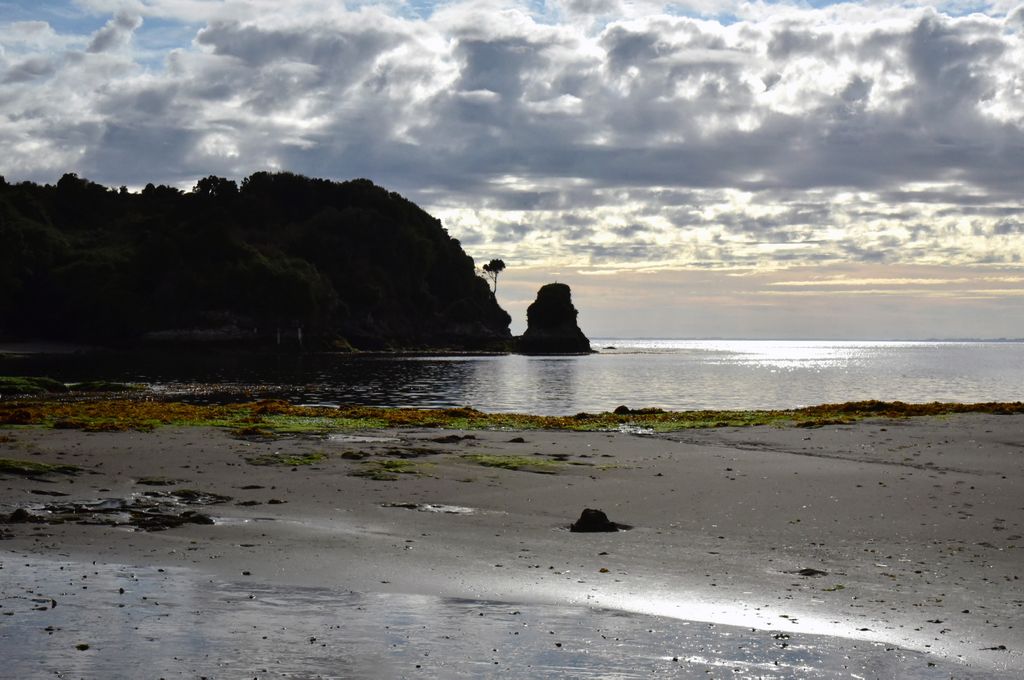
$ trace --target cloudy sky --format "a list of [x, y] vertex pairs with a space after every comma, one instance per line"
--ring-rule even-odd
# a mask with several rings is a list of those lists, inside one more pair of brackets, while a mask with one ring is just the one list
[[0, 0], [0, 173], [10, 181], [54, 182], [69, 170], [106, 185], [138, 187], [150, 181], [190, 188], [200, 176], [215, 174], [239, 179], [257, 170], [277, 169], [336, 179], [365, 177], [409, 197], [437, 216], [480, 264], [498, 256], [509, 266], [499, 283], [498, 297], [521, 331], [526, 307], [540, 284], [559, 279], [572, 285], [582, 327], [591, 336], [862, 338], [1024, 337], [1024, 6], [1012, 1], [805, 3], [716, 0], [489, 0], [350, 2], [302, 0]]

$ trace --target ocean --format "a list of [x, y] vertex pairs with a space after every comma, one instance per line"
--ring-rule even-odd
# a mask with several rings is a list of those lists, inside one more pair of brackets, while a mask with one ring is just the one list
[[184, 355], [102, 353], [36, 356], [5, 360], [0, 366], [5, 374], [48, 375], [68, 382], [101, 379], [146, 383], [158, 391], [194, 400], [217, 398], [223, 392], [251, 387], [302, 404], [332, 405], [344, 403], [429, 408], [468, 406], [484, 411], [560, 415], [611, 410], [620, 405], [678, 410], [785, 408], [871, 399], [912, 402], [948, 401], [957, 402], [1018, 401], [1024, 398], [1024, 342], [951, 342], [695, 340], [595, 338], [591, 343], [598, 353], [586, 356], [462, 355], [445, 356], [269, 355], [219, 352]]

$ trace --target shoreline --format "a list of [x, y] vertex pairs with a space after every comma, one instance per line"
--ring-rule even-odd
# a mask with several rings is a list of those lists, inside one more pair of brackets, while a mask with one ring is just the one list
[[[1024, 628], [1014, 626], [1024, 608], [1021, 562], [1024, 522], [1018, 491], [1024, 481], [1024, 415], [963, 414], [902, 420], [873, 419], [814, 428], [722, 427], [651, 435], [543, 430], [459, 430], [413, 427], [237, 440], [225, 428], [164, 426], [151, 432], [87, 432], [55, 429], [0, 429], [0, 457], [80, 466], [81, 475], [0, 476], [4, 512], [63, 501], [136, 498], [145, 493], [187, 488], [233, 497], [231, 501], [197, 508], [215, 519], [213, 526], [190, 524], [157, 532], [74, 524], [3, 524], [0, 550], [25, 560], [62, 559], [153, 568], [185, 567], [219, 581], [260, 584], [272, 588], [330, 587], [348, 591], [617, 610], [789, 635], [820, 635], [854, 644], [878, 643], [926, 655], [939, 669], [953, 663], [968, 676], [1015, 677], [1024, 671]], [[605, 534], [572, 534], [566, 529], [584, 507], [600, 508], [632, 530]], [[156, 478], [171, 482], [161, 487], [139, 483]], [[825, 573], [803, 577], [803, 568]]]
[[[37, 393], [0, 395], [0, 426], [37, 426], [82, 430], [86, 432], [139, 430], [147, 432], [159, 427], [208, 425], [235, 429], [235, 434], [274, 436], [300, 433], [325, 435], [344, 430], [422, 427], [481, 430], [496, 429], [614, 432], [641, 434], [668, 433], [697, 429], [770, 425], [813, 429], [828, 425], [842, 425], [880, 417], [898, 420], [968, 414], [1024, 415], [1024, 401], [954, 402], [853, 401], [789, 408], [668, 410], [655, 407], [631, 408], [622, 404], [611, 411], [581, 412], [570, 415], [536, 415], [522, 412], [478, 410], [470, 406], [404, 407], [353, 404], [319, 405], [294, 404], [279, 397], [215, 385], [192, 390], [187, 394], [198, 401], [181, 401], [182, 394], [156, 392], [143, 386], [110, 382], [82, 383], [85, 389], [78, 391], [76, 383], [66, 383], [62, 392], [47, 391], [50, 378], [28, 378], [44, 383]], [[202, 397], [219, 393], [223, 398], [210, 404]], [[20, 382], [21, 378], [0, 378], [0, 388], [6, 388], [2, 381]]]

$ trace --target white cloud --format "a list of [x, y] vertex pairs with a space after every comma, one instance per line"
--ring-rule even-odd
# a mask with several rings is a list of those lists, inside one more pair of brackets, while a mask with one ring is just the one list
[[[410, 18], [400, 3], [346, 9], [338, 2], [256, 0], [80, 0], [80, 9], [102, 13], [108, 22], [92, 34], [60, 33], [43, 21], [0, 25], [0, 143], [6, 152], [0, 171], [9, 178], [51, 181], [67, 170], [113, 185], [161, 182], [186, 185], [209, 173], [237, 176], [270, 167], [335, 178], [365, 176], [410, 196], [438, 215], [478, 258], [499, 246], [506, 261], [638, 271], [656, 268], [782, 268], [799, 264], [874, 263], [1021, 263], [1024, 249], [1014, 225], [1024, 221], [1020, 192], [1024, 141], [1024, 10], [954, 16], [926, 7], [840, 4], [820, 9], [765, 3], [711, 3], [688, 6], [694, 15], [734, 14], [733, 22], [668, 15], [656, 4], [600, 1], [553, 3], [539, 15], [515, 1], [457, 2], [437, 7], [427, 19]], [[192, 41], [157, 58], [136, 44], [169, 21], [191, 26]]]
[[101, 29], [94, 34], [85, 51], [92, 53], [106, 52], [127, 46], [133, 32], [141, 26], [142, 20], [137, 14], [119, 13], [113, 18]]

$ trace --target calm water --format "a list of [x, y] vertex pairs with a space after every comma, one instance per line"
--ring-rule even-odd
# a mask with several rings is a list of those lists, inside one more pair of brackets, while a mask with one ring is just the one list
[[635, 407], [654, 406], [671, 409], [724, 409], [789, 407], [867, 399], [924, 401], [1017, 401], [1024, 398], [1024, 343], [809, 341], [703, 341], [596, 339], [592, 343], [600, 352], [591, 356], [531, 357], [517, 355], [429, 357], [355, 357], [340, 355], [260, 355], [215, 353], [187, 356], [97, 354], [4, 359], [2, 373], [48, 375], [67, 381], [103, 378], [148, 383], [161, 390], [188, 394], [199, 386], [217, 384], [232, 388], [254, 385], [299, 403], [316, 404], [358, 403], [376, 405], [438, 407], [469, 405], [482, 410], [559, 414], [610, 410], [621, 404]]

